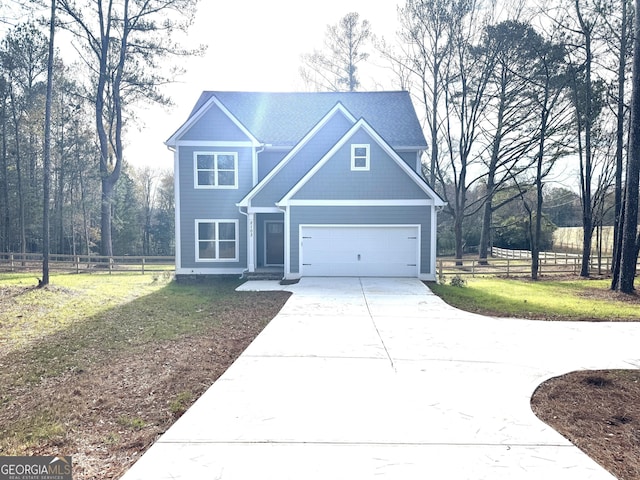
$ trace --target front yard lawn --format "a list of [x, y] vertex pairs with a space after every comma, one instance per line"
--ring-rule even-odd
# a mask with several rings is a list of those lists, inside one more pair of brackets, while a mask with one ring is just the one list
[[0, 455], [73, 455], [75, 479], [118, 479], [142, 453], [217, 379], [276, 314], [290, 294], [282, 292], [234, 292], [240, 282], [234, 278], [187, 284], [172, 282], [168, 275], [108, 274], [54, 275], [50, 287], [41, 290], [33, 287], [37, 282], [32, 274], [0, 274]]
[[464, 310], [494, 316], [550, 320], [603, 321], [640, 321], [640, 298], [636, 295], [625, 295], [609, 290], [610, 280], [580, 280], [573, 278], [569, 280], [552, 280], [536, 281], [485, 277], [465, 279], [466, 287], [459, 287], [448, 284], [429, 283], [429, 287], [438, 295], [451, 305]]

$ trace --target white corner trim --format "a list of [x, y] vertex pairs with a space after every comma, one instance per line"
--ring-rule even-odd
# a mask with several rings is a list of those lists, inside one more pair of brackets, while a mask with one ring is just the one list
[[[254, 213], [274, 213], [281, 214], [282, 212], [283, 211], [275, 206], [273, 207], [253, 207], [249, 206], [251, 207], [246, 207], [247, 209], [247, 213], [251, 214]], [[240, 208], [244, 208], [242, 205], [238, 204], [235, 205]]]
[[397, 206], [433, 206], [433, 199], [400, 199], [386, 200], [382, 199], [362, 200], [344, 200], [334, 199], [330, 200], [306, 199], [299, 200], [295, 199], [289, 201], [288, 206], [314, 206], [329, 207], [333, 206], [346, 207], [374, 207]]
[[175, 258], [175, 266], [177, 272], [181, 267], [181, 257], [182, 253], [181, 244], [181, 211], [180, 188], [179, 154], [177, 148], [174, 152], [174, 212]]
[[435, 281], [436, 277], [436, 267], [437, 245], [437, 209], [434, 205], [431, 209], [431, 234], [430, 238], [431, 246], [431, 254], [430, 271]]
[[186, 140], [182, 141], [178, 141], [174, 144], [179, 147], [211, 147], [234, 148], [252, 148], [256, 146], [255, 142], [247, 141], [212, 141], [190, 140]]
[[291, 279], [291, 238], [290, 209], [286, 209], [284, 212], [284, 266], [285, 278]]

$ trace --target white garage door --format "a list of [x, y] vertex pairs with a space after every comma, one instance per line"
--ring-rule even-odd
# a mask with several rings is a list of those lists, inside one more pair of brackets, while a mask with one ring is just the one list
[[418, 268], [419, 250], [419, 226], [301, 226], [301, 274], [305, 276], [376, 276], [399, 277], [417, 277], [419, 272]]

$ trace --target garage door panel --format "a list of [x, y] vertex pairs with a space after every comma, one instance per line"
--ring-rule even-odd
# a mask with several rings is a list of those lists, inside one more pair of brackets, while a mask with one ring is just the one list
[[301, 248], [302, 274], [308, 276], [399, 276], [414, 277], [418, 275], [418, 261], [419, 231], [417, 226], [380, 226], [338, 227], [302, 226], [301, 231]]

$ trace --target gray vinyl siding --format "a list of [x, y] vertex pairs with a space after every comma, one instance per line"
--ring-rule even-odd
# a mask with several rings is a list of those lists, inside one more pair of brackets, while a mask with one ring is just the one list
[[277, 151], [263, 151], [258, 154], [258, 181], [262, 181], [262, 180], [285, 156], [289, 152], [282, 150]]
[[320, 225], [421, 225], [421, 257], [420, 274], [431, 274], [431, 216], [433, 207], [423, 206], [357, 207], [333, 207], [317, 206], [306, 207], [291, 207], [290, 220], [290, 267], [291, 273], [299, 273], [299, 257], [300, 249], [299, 226], [315, 224]]
[[188, 141], [192, 140], [205, 141], [250, 141], [247, 136], [231, 119], [216, 106], [212, 106], [204, 115], [181, 136], [180, 141]]
[[255, 207], [271, 207], [285, 196], [288, 191], [312, 168], [351, 127], [352, 123], [341, 114], [337, 114], [304, 145], [301, 149], [251, 200], [251, 205]]
[[[179, 150], [179, 168], [180, 198], [181, 265], [184, 268], [247, 268], [247, 250], [246, 245], [247, 233], [246, 228], [247, 222], [246, 217], [240, 213], [236, 203], [240, 201], [252, 187], [252, 148], [202, 147], [191, 147], [181, 146]], [[239, 219], [239, 262], [195, 262], [195, 219]], [[238, 152], [238, 189], [194, 189], [194, 164], [193, 155], [194, 151], [211, 151]]]
[[[424, 191], [409, 176], [396, 161], [371, 138], [366, 132], [361, 130], [355, 133], [352, 138], [341, 147], [294, 196], [295, 200], [330, 199], [353, 200], [366, 199], [423, 199], [428, 198]], [[366, 171], [351, 171], [351, 144], [370, 144], [370, 169]]]
[[417, 151], [405, 151], [403, 152], [397, 152], [398, 154], [412, 170], [416, 171], [416, 172], [422, 176], [421, 167], [418, 162], [418, 155]]

